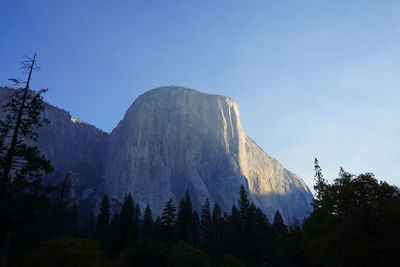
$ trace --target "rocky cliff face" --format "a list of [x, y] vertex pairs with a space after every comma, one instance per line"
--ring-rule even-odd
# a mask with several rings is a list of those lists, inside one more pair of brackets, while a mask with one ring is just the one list
[[[52, 122], [40, 130], [39, 147], [52, 162], [56, 171], [45, 179], [51, 182], [61, 181], [68, 172], [72, 178], [74, 196], [79, 205], [90, 207], [96, 204], [104, 191], [112, 199], [119, 203], [129, 191], [142, 208], [149, 203], [156, 215], [160, 214], [167, 200], [171, 197], [177, 205], [187, 189], [191, 194], [194, 206], [199, 209], [206, 198], [219, 203], [225, 211], [230, 211], [232, 204], [236, 203], [239, 189], [242, 184], [249, 190], [251, 199], [270, 217], [278, 209], [287, 221], [294, 217], [301, 219], [307, 215], [312, 197], [308, 188], [299, 177], [287, 170], [246, 135], [241, 125], [237, 103], [229, 97], [206, 94], [182, 87], [163, 87], [149, 91], [138, 98], [127, 111], [123, 119], [109, 135], [92, 126], [74, 119], [66, 112], [47, 103], [44, 116]], [[0, 104], [5, 103], [12, 93], [12, 89], [0, 88]]]
[[[39, 135], [38, 146], [41, 152], [45, 154], [46, 158], [51, 160], [54, 171], [44, 179], [44, 183], [55, 184], [60, 183], [68, 173], [72, 188], [72, 196], [80, 205], [82, 209], [90, 209], [100, 199], [103, 193], [103, 186], [101, 178], [103, 171], [103, 157], [107, 144], [108, 134], [91, 125], [73, 119], [69, 113], [61, 109], [46, 103], [44, 115], [51, 123], [38, 130]], [[0, 87], [0, 106], [6, 103], [13, 94], [14, 89]], [[5, 115], [0, 111], [0, 119]]]
[[241, 125], [237, 103], [228, 97], [205, 94], [190, 89], [178, 87], [164, 87], [152, 90], [140, 96], [127, 111], [124, 118], [111, 133], [105, 163], [105, 190], [112, 198], [122, 199], [127, 192], [131, 192], [134, 197], [142, 206], [149, 204], [156, 213], [160, 213], [166, 201], [171, 198], [177, 203], [183, 196], [185, 191], [189, 190], [195, 207], [199, 208], [206, 198], [219, 203], [225, 211], [230, 211], [231, 205], [237, 201], [240, 185], [245, 184], [254, 203], [270, 216], [278, 209], [288, 221], [292, 217], [303, 218], [309, 210], [312, 196], [308, 188], [300, 178], [286, 169], [266, 153], [246, 135]]

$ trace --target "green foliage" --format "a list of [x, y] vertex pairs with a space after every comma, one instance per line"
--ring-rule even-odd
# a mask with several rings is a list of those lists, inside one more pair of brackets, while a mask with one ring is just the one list
[[97, 224], [96, 229], [98, 232], [101, 231], [109, 225], [110, 217], [110, 206], [109, 199], [107, 195], [104, 195], [104, 196], [101, 203], [100, 212], [97, 218]]
[[14, 94], [9, 102], [2, 107], [5, 117], [0, 123], [0, 216], [1, 220], [0, 229], [0, 244], [2, 245], [3, 255], [6, 260], [14, 253], [32, 246], [56, 233], [57, 216], [58, 212], [50, 202], [49, 195], [53, 188], [41, 186], [41, 176], [53, 170], [50, 163], [40, 152], [36, 146], [32, 145], [38, 138], [37, 129], [50, 122], [42, 116], [45, 106], [42, 95], [47, 90], [32, 91], [29, 86], [32, 73], [36, 68], [36, 54], [32, 59], [27, 57], [22, 66], [28, 72], [28, 79], [24, 81], [12, 80], [16, 82], [25, 84], [25, 88], [15, 89]]
[[132, 247], [135, 241], [138, 237], [139, 230], [138, 228], [140, 212], [139, 206], [135, 204], [130, 194], [127, 194], [123, 202], [121, 212], [118, 218], [118, 225], [117, 242], [119, 250], [123, 250], [125, 248]]
[[314, 163], [315, 174], [314, 177], [315, 182], [314, 189], [316, 193], [315, 198], [313, 202], [313, 206], [316, 208], [318, 208], [320, 206], [320, 202], [321, 200], [325, 195], [327, 188], [327, 181], [323, 178], [322, 171], [317, 158], [315, 158]]
[[176, 214], [176, 209], [173, 203], [172, 199], [170, 199], [166, 204], [166, 205], [163, 211], [160, 223], [161, 223], [162, 239], [164, 241], [168, 244], [172, 244], [175, 240], [175, 234]]
[[192, 203], [189, 192], [187, 191], [186, 190], [185, 198], [181, 200], [179, 206], [177, 216], [177, 226], [178, 238], [192, 244], [193, 242], [193, 227], [192, 223], [193, 218]]
[[144, 213], [143, 222], [143, 236], [147, 236], [148, 237], [152, 235], [153, 226], [153, 222], [152, 213], [150, 206], [147, 206]]
[[191, 244], [196, 247], [199, 245], [200, 233], [200, 219], [198, 214], [197, 211], [194, 211], [192, 215], [192, 224], [191, 228], [192, 230], [191, 237], [192, 235], [192, 240]]
[[206, 251], [210, 251], [210, 250], [212, 246], [212, 236], [211, 217], [210, 204], [209, 199], [206, 199], [202, 208], [201, 215], [201, 240], [202, 248], [206, 250]]
[[224, 229], [225, 223], [223, 218], [221, 209], [217, 203], [215, 203], [213, 209], [213, 211], [211, 217], [211, 226], [210, 230], [211, 246], [209, 252], [213, 261], [220, 261], [224, 251], [223, 240], [224, 242]]
[[101, 205], [100, 210], [100, 212], [97, 218], [96, 225], [96, 231], [95, 235], [97, 239], [99, 242], [100, 246], [103, 250], [108, 251], [110, 250], [109, 246], [110, 246], [110, 206], [109, 199], [107, 195], [104, 195]]
[[194, 248], [185, 242], [181, 240], [177, 245], [173, 246], [169, 259], [169, 266], [174, 267], [202, 267], [209, 266], [208, 259], [206, 253], [199, 249]]
[[[234, 232], [236, 232], [238, 240], [236, 251], [239, 256], [251, 265], [258, 265], [262, 264], [264, 251], [265, 247], [264, 240], [267, 236], [266, 233], [268, 225], [263, 216], [260, 216], [260, 210], [252, 203], [246, 190], [242, 184], [239, 193], [239, 199], [238, 203], [239, 207], [237, 220]], [[234, 214], [232, 212], [232, 218], [234, 218]]]
[[241, 221], [241, 223], [244, 223], [246, 219], [246, 216], [250, 207], [250, 202], [251, 204], [247, 191], [243, 185], [241, 185], [239, 193], [239, 202], [238, 200], [239, 208], [239, 214]]
[[159, 241], [148, 238], [145, 238], [138, 243], [138, 245], [133, 248], [126, 249], [120, 253], [116, 261], [116, 267], [144, 266], [149, 267], [159, 267], [168, 266], [168, 259], [170, 251], [169, 247], [165, 244]]
[[[42, 90], [36, 93], [31, 92], [26, 94], [18, 88], [9, 103], [5, 105], [3, 111], [6, 115], [6, 119], [0, 122], [0, 203], [12, 210], [12, 205], [17, 201], [18, 197], [27, 193], [47, 193], [47, 189], [41, 187], [41, 175], [44, 173], [49, 173], [52, 169], [49, 161], [45, 159], [36, 146], [28, 145], [27, 142], [30, 139], [35, 141], [37, 137], [36, 129], [48, 121], [43, 119], [39, 116], [44, 109], [44, 103], [41, 95], [44, 91]], [[20, 122], [17, 128], [17, 122], [20, 117]], [[12, 144], [15, 139], [15, 145]], [[12, 214], [7, 215], [12, 217]]]
[[362, 174], [357, 176], [341, 171], [340, 177], [331, 184], [326, 184], [325, 191], [311, 215], [305, 220], [304, 229], [307, 239], [307, 252], [309, 260], [314, 264], [330, 266], [388, 266], [400, 261], [400, 215], [400, 192], [398, 188], [383, 182], [378, 182], [371, 173]]
[[276, 242], [277, 246], [276, 256], [279, 258], [280, 265], [285, 266], [308, 266], [305, 251], [305, 240], [304, 235], [302, 230], [299, 226], [295, 224], [289, 228], [289, 231], [281, 233], [277, 238]]
[[119, 221], [120, 217], [118, 213], [116, 211], [111, 218], [111, 219], [109, 227], [109, 239], [110, 241], [108, 245], [109, 247], [109, 254], [113, 256], [117, 255], [120, 250], [120, 225]]
[[[23, 191], [32, 186], [37, 186], [38, 181], [43, 173], [49, 173], [52, 169], [49, 161], [41, 154], [36, 146], [27, 144], [26, 140], [36, 141], [38, 136], [36, 130], [49, 122], [47, 119], [43, 119], [41, 115], [45, 108], [42, 94], [47, 90], [41, 90], [37, 92], [31, 91], [27, 89], [16, 89], [14, 95], [9, 103], [3, 106], [3, 111], [6, 115], [6, 118], [0, 122], [0, 171], [2, 175], [3, 183], [10, 183], [10, 186], [19, 191]], [[15, 140], [15, 146], [13, 146], [13, 140]]]
[[273, 231], [275, 235], [279, 235], [281, 233], [286, 230], [286, 225], [285, 227], [284, 221], [279, 211], [277, 210], [275, 213], [273, 223]]
[[29, 267], [38, 267], [36, 266], [47, 267], [59, 266], [66, 267], [84, 267], [91, 266], [96, 267], [109, 266], [104, 253], [99, 250], [95, 242], [90, 240], [69, 238], [64, 238], [60, 239], [55, 239], [47, 241], [44, 243], [37, 249], [15, 258], [10, 266]]

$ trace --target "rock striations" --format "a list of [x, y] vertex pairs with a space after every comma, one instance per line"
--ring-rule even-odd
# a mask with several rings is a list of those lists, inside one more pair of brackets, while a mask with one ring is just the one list
[[241, 125], [237, 103], [228, 97], [208, 94], [181, 87], [163, 87], [148, 91], [135, 100], [115, 129], [108, 135], [94, 127], [72, 119], [68, 113], [49, 105], [46, 111], [46, 115], [52, 123], [41, 131], [40, 146], [53, 162], [57, 173], [64, 173], [73, 169], [78, 184], [81, 179], [77, 197], [82, 200], [91, 196], [94, 202], [104, 192], [116, 201], [121, 201], [127, 193], [131, 193], [133, 197], [143, 208], [148, 203], [156, 214], [160, 214], [167, 200], [171, 197], [176, 204], [184, 195], [186, 190], [190, 191], [195, 209], [199, 209], [206, 198], [219, 203], [224, 210], [229, 212], [233, 204], [237, 202], [239, 189], [242, 184], [249, 190], [251, 199], [271, 218], [276, 210], [280, 211], [287, 222], [293, 218], [303, 219], [311, 209], [312, 194], [300, 177], [287, 170], [276, 160], [263, 151], [256, 143], [247, 136]]
[[166, 201], [171, 198], [177, 203], [188, 189], [190, 193], [195, 207], [200, 207], [206, 198], [219, 203], [226, 211], [230, 211], [232, 204], [237, 202], [240, 185], [245, 184], [254, 203], [270, 216], [278, 209], [288, 220], [292, 217], [303, 218], [310, 209], [311, 192], [300, 178], [287, 170], [252, 141], [246, 134], [241, 125], [237, 103], [228, 97], [201, 93], [197, 91], [180, 87], [162, 87], [150, 91], [140, 96], [130, 107], [122, 120], [110, 135], [108, 150], [105, 160], [105, 191], [113, 198], [122, 199], [127, 192], [131, 192], [134, 197], [142, 206], [149, 204], [156, 213], [160, 213]]

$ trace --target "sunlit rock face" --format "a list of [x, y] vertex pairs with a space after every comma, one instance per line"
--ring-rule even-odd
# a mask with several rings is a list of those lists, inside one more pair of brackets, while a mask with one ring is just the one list
[[149, 91], [138, 98], [127, 111], [123, 119], [110, 134], [104, 169], [104, 190], [113, 199], [121, 200], [129, 191], [142, 207], [149, 204], [157, 215], [161, 213], [166, 201], [171, 197], [177, 204], [187, 190], [191, 193], [194, 207], [199, 208], [206, 198], [219, 203], [225, 211], [229, 212], [233, 204], [237, 202], [240, 185], [246, 186], [254, 203], [271, 217], [276, 210], [280, 211], [288, 223], [293, 217], [301, 219], [309, 213], [312, 196], [302, 179], [284, 168], [278, 161], [271, 157], [246, 135], [241, 125], [237, 103], [228, 97], [201, 93], [197, 91], [180, 87], [163, 87]]

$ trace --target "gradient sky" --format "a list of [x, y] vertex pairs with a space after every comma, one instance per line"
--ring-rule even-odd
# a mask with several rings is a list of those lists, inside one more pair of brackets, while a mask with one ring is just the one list
[[318, 156], [325, 177], [330, 180], [337, 176], [340, 166], [351, 173], [373, 172], [379, 178], [400, 186], [400, 1], [285, 1], [279, 0], [247, 1], [223, 0], [201, 1], [145, 0], [141, 1], [69, 0], [0, 0], [0, 85], [8, 85], [7, 78], [20, 76], [19, 62], [22, 55], [37, 52], [42, 71], [34, 74], [33, 88], [50, 88], [44, 99], [51, 103], [71, 112], [72, 116], [91, 123], [108, 132], [114, 128], [134, 99], [146, 90], [164, 85], [181, 85], [205, 92], [230, 96], [238, 102], [245, 130], [257, 143], [286, 167], [301, 176], [309, 186], [313, 185], [313, 159]]

